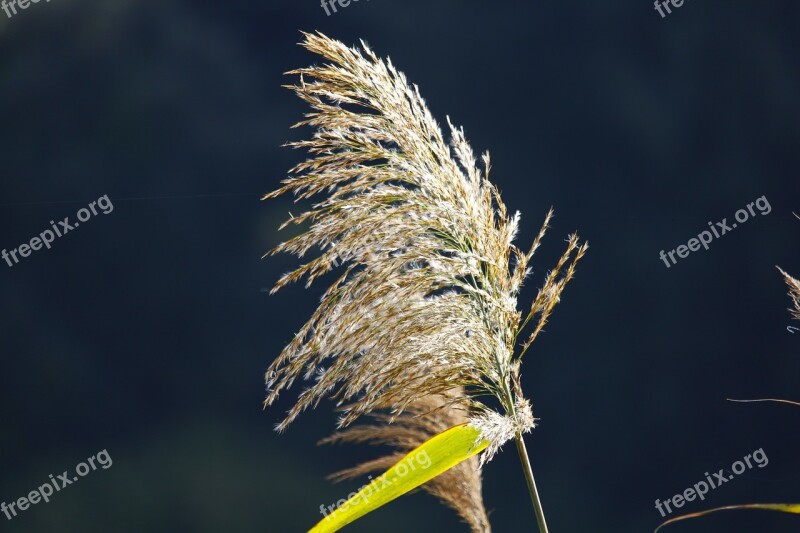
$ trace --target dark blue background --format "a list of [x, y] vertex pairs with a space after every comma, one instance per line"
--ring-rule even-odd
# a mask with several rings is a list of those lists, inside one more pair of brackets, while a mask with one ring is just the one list
[[[316, 60], [297, 46], [300, 30], [321, 30], [350, 44], [363, 37], [418, 84], [436, 117], [463, 125], [476, 151], [492, 150], [493, 175], [510, 209], [523, 211], [522, 245], [529, 243], [551, 204], [557, 209], [553, 228], [534, 261], [528, 299], [557, 258], [567, 234], [576, 229], [592, 246], [550, 323], [524, 362], [524, 388], [541, 422], [527, 440], [552, 532], [649, 532], [661, 521], [653, 500], [668, 498], [760, 447], [771, 460], [682, 510], [750, 501], [800, 501], [800, 409], [770, 404], [732, 404], [724, 398], [779, 397], [800, 400], [800, 333], [789, 334], [788, 298], [775, 264], [800, 275], [798, 157], [800, 107], [799, 8], [796, 2], [705, 2], [690, 0], [663, 20], [649, 1], [591, 2], [363, 1], [327, 17], [317, 1], [51, 0], [0, 22], [0, 248], [13, 249], [105, 193], [116, 207], [15, 266], [0, 265], [0, 500], [10, 502], [104, 448], [115, 462], [8, 522], [0, 515], [0, 532], [303, 532], [319, 518], [319, 504], [331, 504], [361, 483], [333, 487], [323, 476], [376, 453], [354, 447], [317, 448], [314, 442], [334, 429], [330, 404], [302, 417], [282, 436], [270, 430], [294, 397], [285, 394], [276, 408], [262, 413], [263, 370], [313, 310], [323, 287], [292, 287], [273, 297], [264, 292], [296, 260], [259, 257], [283, 238], [275, 229], [293, 207], [287, 200], [259, 202], [304, 155], [280, 146], [310, 133], [289, 128], [306, 108], [285, 88], [283, 72]], [[485, 470], [484, 494], [496, 532], [534, 531], [532, 512], [514, 448], [510, 445]], [[466, 531], [453, 514], [424, 494], [403, 498], [346, 529], [355, 532]], [[759, 216], [667, 270], [658, 257], [765, 194], [773, 213]], [[673, 531], [798, 531], [799, 517], [735, 512], [675, 527]]]

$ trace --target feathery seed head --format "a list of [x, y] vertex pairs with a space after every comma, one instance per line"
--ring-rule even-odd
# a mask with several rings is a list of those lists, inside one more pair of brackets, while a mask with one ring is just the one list
[[[564, 255], [547, 277], [524, 318], [516, 299], [552, 215], [551, 211], [528, 253], [513, 245], [520, 218], [519, 212], [510, 217], [496, 187], [488, 179], [490, 160], [487, 152], [480, 168], [462, 130], [449, 123], [449, 145], [416, 88], [388, 61], [380, 60], [362, 41], [362, 48], [350, 48], [321, 34], [304, 34], [303, 46], [322, 57], [327, 63], [289, 72], [300, 79], [291, 89], [313, 109], [300, 124], [316, 128], [311, 139], [289, 144], [309, 151], [311, 158], [295, 166], [281, 188], [265, 196], [269, 199], [291, 191], [298, 200], [321, 197], [310, 209], [283, 224], [305, 224], [304, 232], [277, 246], [271, 253], [286, 252], [302, 257], [316, 250], [319, 255], [279, 279], [273, 291], [305, 277], [307, 285], [337, 267], [343, 272], [323, 294], [320, 306], [268, 369], [266, 407], [298, 378], [314, 379], [276, 429], [284, 430], [301, 412], [328, 396], [344, 409], [338, 426], [346, 427], [364, 413], [389, 412], [388, 423], [398, 419], [422, 398], [442, 396], [455, 389], [464, 391], [450, 401], [469, 413], [469, 421], [491, 441], [486, 461], [506, 440], [535, 426], [529, 403], [523, 398], [519, 381], [520, 359], [542, 329], [587, 247], [571, 235]], [[537, 323], [527, 340], [519, 345], [519, 335], [533, 317]], [[483, 401], [492, 396], [505, 412], [501, 415]]]

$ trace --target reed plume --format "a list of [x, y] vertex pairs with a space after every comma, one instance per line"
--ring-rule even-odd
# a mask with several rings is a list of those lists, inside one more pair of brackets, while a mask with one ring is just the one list
[[[303, 224], [304, 231], [267, 253], [287, 252], [302, 257], [313, 251], [317, 256], [279, 279], [272, 292], [305, 277], [306, 286], [339, 266], [343, 272], [323, 294], [320, 305], [266, 372], [267, 393], [265, 408], [299, 378], [311, 382], [275, 429], [282, 431], [303, 411], [329, 396], [343, 410], [337, 427], [343, 429], [365, 414], [379, 414], [380, 427], [347, 430], [336, 438], [347, 441], [407, 435], [406, 448], [429, 434], [420, 410], [436, 405], [454, 419], [466, 418], [490, 444], [481, 457], [481, 465], [490, 460], [503, 444], [514, 437], [522, 454], [522, 436], [536, 425], [529, 401], [521, 394], [520, 360], [544, 326], [588, 246], [570, 235], [565, 253], [547, 275], [525, 316], [517, 307], [518, 294], [530, 270], [528, 265], [548, 226], [551, 210], [528, 252], [513, 244], [521, 215], [509, 215], [496, 187], [489, 181], [490, 161], [487, 151], [480, 168], [462, 130], [447, 120], [451, 139], [449, 145], [416, 88], [387, 60], [380, 60], [365, 43], [353, 49], [320, 34], [304, 34], [302, 46], [322, 57], [327, 63], [288, 72], [299, 80], [289, 87], [313, 109], [298, 125], [316, 128], [311, 139], [288, 144], [309, 150], [310, 158], [294, 167], [280, 189], [264, 196], [269, 199], [290, 192], [300, 201], [321, 195], [312, 208], [282, 224]], [[477, 502], [471, 488], [460, 496]], [[462, 476], [478, 476], [468, 464]], [[523, 343], [521, 335], [529, 323], [531, 332]], [[526, 455], [525, 460], [530, 488], [533, 481]], [[439, 481], [428, 487], [431, 492], [442, 486]]]
[[[784, 277], [785, 280], [789, 288], [789, 293], [793, 304], [793, 308], [788, 309], [796, 319], [800, 320], [800, 281], [790, 275], [778, 267], [778, 269]], [[796, 218], [800, 219], [800, 217], [795, 213]]]
[[792, 314], [796, 319], [800, 320], [800, 281], [799, 281], [791, 276], [786, 272], [779, 268], [780, 271], [783, 276], [785, 281], [789, 288], [789, 294], [792, 300], [793, 307], [789, 309]]

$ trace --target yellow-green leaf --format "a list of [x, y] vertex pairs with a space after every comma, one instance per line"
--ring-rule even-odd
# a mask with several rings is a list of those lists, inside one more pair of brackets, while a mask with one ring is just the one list
[[800, 514], [800, 504], [787, 504], [747, 504], [721, 507], [699, 512], [679, 516], [666, 521], [655, 530], [656, 532], [663, 527], [672, 523], [679, 521], [702, 516], [721, 511], [730, 510], [737, 510], [750, 509], [776, 511], [795, 514]]
[[412, 451], [388, 470], [363, 488], [312, 528], [308, 533], [332, 533], [374, 510], [405, 494], [485, 449], [489, 442], [480, 439], [480, 431], [466, 423], [453, 427], [433, 437]]

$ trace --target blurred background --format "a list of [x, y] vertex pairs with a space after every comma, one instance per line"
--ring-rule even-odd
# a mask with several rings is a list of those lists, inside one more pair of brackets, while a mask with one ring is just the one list
[[[436, 118], [462, 124], [476, 151], [491, 150], [494, 178], [511, 210], [523, 211], [521, 244], [529, 244], [551, 204], [557, 217], [533, 263], [528, 299], [561, 253], [566, 235], [575, 230], [592, 245], [547, 328], [526, 357], [523, 386], [541, 425], [526, 439], [552, 532], [650, 532], [662, 519], [654, 505], [762, 447], [769, 466], [748, 471], [681, 511], [755, 501], [800, 501], [800, 409], [774, 404], [733, 404], [725, 398], [800, 398], [800, 332], [790, 333], [789, 299], [775, 264], [800, 276], [800, 205], [800, 106], [799, 5], [795, 2], [688, 2], [663, 19], [649, 1], [593, 2], [357, 1], [327, 17], [318, 0], [218, 1], [52, 0], [0, 18], [0, 248], [11, 250], [105, 194], [115, 206], [12, 267], [0, 261], [0, 501], [11, 502], [105, 448], [114, 466], [91, 474], [10, 521], [0, 514], [0, 532], [298, 532], [320, 519], [319, 506], [333, 503], [363, 483], [331, 485], [325, 475], [377, 454], [373, 448], [315, 446], [335, 425], [330, 403], [302, 417], [282, 436], [271, 431], [300, 387], [263, 412], [263, 371], [313, 311], [324, 286], [293, 286], [272, 297], [265, 291], [297, 261], [287, 256], [261, 260], [261, 255], [284, 238], [276, 229], [294, 207], [288, 199], [260, 201], [305, 154], [280, 146], [310, 133], [290, 128], [307, 109], [282, 84], [291, 81], [281, 73], [317, 60], [298, 46], [299, 30], [320, 30], [349, 44], [363, 38], [418, 83]], [[496, 532], [534, 531], [534, 516], [512, 443], [485, 470], [484, 496]], [[347, 532], [467, 531], [454, 514], [423, 493], [399, 500], [347, 528]], [[764, 195], [772, 208], [668, 269], [658, 257]], [[671, 528], [674, 532], [798, 531], [800, 517], [745, 512], [711, 517]]]

